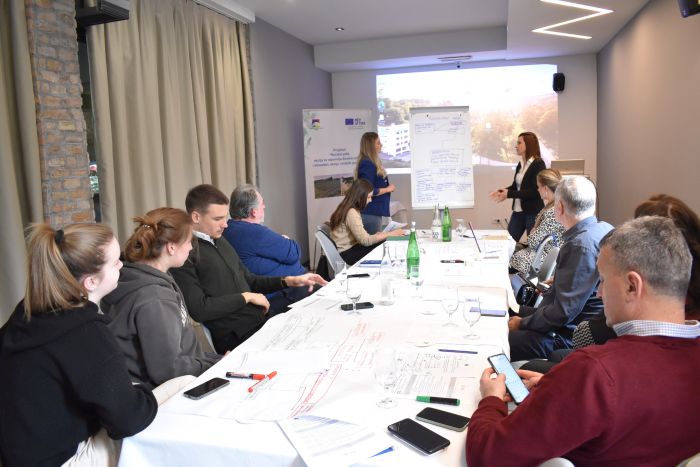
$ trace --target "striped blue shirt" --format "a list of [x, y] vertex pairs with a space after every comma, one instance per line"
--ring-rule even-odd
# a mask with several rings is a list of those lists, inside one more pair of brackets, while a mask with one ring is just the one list
[[700, 321], [686, 321], [685, 324], [678, 324], [666, 322], [647, 320], [632, 320], [613, 325], [615, 332], [618, 336], [626, 335], [647, 336], [660, 336], [682, 338], [692, 339], [700, 337]]

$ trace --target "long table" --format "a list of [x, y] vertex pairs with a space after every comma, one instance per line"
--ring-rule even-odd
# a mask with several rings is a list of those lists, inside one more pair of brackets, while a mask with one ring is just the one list
[[[425, 456], [395, 440], [386, 431], [387, 425], [407, 417], [412, 419], [423, 407], [430, 406], [470, 416], [479, 402], [479, 376], [488, 365], [487, 356], [502, 352], [509, 353], [507, 317], [482, 317], [474, 327], [478, 340], [465, 340], [467, 328], [460, 309], [453, 316], [458, 327], [446, 327], [447, 316], [438, 300], [445, 287], [457, 287], [463, 297], [478, 296], [482, 307], [506, 307], [509, 288], [507, 263], [515, 243], [501, 231], [477, 231], [483, 253], [479, 256], [473, 239], [454, 236], [452, 243], [435, 242], [420, 234], [421, 266], [426, 282], [419, 288], [419, 296], [406, 278], [405, 265], [398, 264], [394, 275], [393, 286], [396, 296], [393, 305], [379, 305], [380, 291], [378, 269], [356, 265], [348, 273], [367, 272], [371, 277], [364, 279], [362, 300], [378, 304], [357, 316], [341, 310], [340, 304], [349, 302], [337, 279], [286, 313], [270, 319], [262, 329], [192, 383], [192, 387], [214, 377], [224, 377], [227, 371], [242, 370], [277, 374], [260, 389], [249, 393], [250, 380], [232, 379], [228, 386], [198, 401], [176, 395], [162, 405], [154, 422], [142, 432], [123, 441], [120, 466], [164, 465], [301, 466], [305, 464], [276, 421], [294, 416], [309, 414], [365, 425], [393, 446], [393, 451], [363, 460], [358, 465], [378, 466], [435, 465], [465, 465], [465, 432], [457, 432], [432, 425], [427, 427], [452, 441], [448, 448], [432, 456]], [[399, 402], [395, 408], [385, 409], [375, 406], [383, 393], [373, 374], [374, 354], [381, 348], [394, 348], [402, 366], [401, 374], [392, 396]], [[457, 407], [416, 402], [415, 395], [433, 395], [460, 398], [461, 404]], [[406, 242], [389, 243], [390, 252], [405, 252]], [[381, 259], [381, 246], [368, 255], [367, 259]], [[446, 349], [467, 350], [472, 353], [442, 352]], [[451, 259], [462, 259], [465, 263], [442, 263]]]

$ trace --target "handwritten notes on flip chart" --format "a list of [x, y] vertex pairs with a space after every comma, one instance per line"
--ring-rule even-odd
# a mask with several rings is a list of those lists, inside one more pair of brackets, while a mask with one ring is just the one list
[[452, 208], [474, 207], [474, 185], [471, 146], [471, 137], [469, 113], [469, 107], [432, 107], [410, 109], [411, 119], [411, 127], [410, 131], [412, 156], [411, 160], [412, 182], [412, 208], [432, 208], [435, 204], [446, 205]]

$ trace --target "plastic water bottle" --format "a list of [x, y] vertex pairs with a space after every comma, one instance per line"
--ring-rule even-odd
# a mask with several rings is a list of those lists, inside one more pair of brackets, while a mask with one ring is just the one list
[[381, 295], [379, 303], [382, 305], [390, 305], [394, 303], [393, 284], [393, 273], [388, 243], [384, 243], [383, 248], [383, 254], [380, 266], [380, 272], [379, 270], [381, 289]]

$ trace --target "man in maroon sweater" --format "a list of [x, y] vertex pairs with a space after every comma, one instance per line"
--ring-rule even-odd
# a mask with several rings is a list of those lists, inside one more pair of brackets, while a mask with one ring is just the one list
[[600, 346], [590, 346], [574, 352], [546, 375], [519, 371], [531, 393], [515, 411], [508, 415], [504, 374], [496, 377], [491, 369], [484, 370], [480, 384], [482, 399], [472, 417], [467, 436], [467, 462], [469, 466], [537, 465], [550, 458], [565, 457], [576, 465], [663, 466], [674, 465], [700, 451], [700, 398], [698, 394], [700, 377], [700, 322], [684, 320], [684, 305], [692, 260], [685, 240], [670, 220], [658, 217], [642, 217], [626, 223], [610, 233], [602, 241], [598, 265], [601, 281], [599, 292], [604, 302], [606, 319], [620, 337]]

